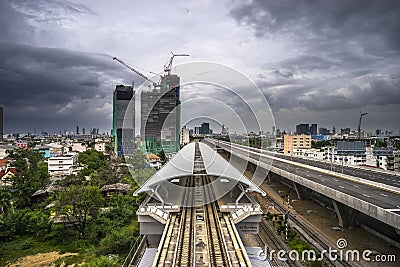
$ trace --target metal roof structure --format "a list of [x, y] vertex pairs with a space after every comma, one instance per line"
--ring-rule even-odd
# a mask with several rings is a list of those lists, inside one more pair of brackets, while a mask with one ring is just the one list
[[[157, 186], [165, 182], [169, 182], [173, 179], [181, 177], [193, 176], [195, 143], [190, 143], [185, 146], [167, 163], [156, 173], [143, 184], [133, 195], [137, 195], [143, 192], [153, 192], [157, 190]], [[252, 182], [208, 145], [199, 142], [199, 147], [202, 155], [207, 175], [218, 177], [217, 179], [223, 178], [234, 181], [241, 184], [247, 192], [257, 192], [265, 196], [265, 192]]]
[[337, 154], [342, 155], [347, 155], [364, 154], [366, 150], [365, 145], [363, 142], [357, 141], [352, 142], [348, 141], [338, 141], [337, 144]]

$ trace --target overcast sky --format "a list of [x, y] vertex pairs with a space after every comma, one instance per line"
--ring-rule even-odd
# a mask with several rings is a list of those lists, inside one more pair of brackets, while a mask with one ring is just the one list
[[[112, 124], [112, 92], [116, 84], [140, 82], [134, 75], [111, 59], [114, 55], [140, 68], [160, 72], [170, 52], [189, 53], [192, 57], [176, 59], [176, 64], [194, 61], [209, 61], [228, 65], [248, 75], [261, 88], [273, 111], [277, 128], [293, 130], [298, 123], [308, 122], [331, 128], [349, 127], [356, 129], [360, 110], [367, 113], [362, 128], [372, 131], [378, 128], [400, 131], [400, 0], [373, 1], [364, 0], [316, 1], [307, 0], [211, 1], [167, 1], [31, 0], [2, 0], [0, 6], [0, 105], [4, 107], [5, 132], [40, 132], [42, 128], [47, 132], [74, 131], [77, 124], [82, 128], [98, 128], [109, 132]], [[192, 108], [205, 109], [201, 104]]]

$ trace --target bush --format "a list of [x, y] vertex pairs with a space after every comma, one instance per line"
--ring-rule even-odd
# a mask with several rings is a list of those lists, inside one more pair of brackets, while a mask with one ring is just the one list
[[103, 256], [96, 258], [91, 259], [91, 260], [83, 265], [85, 267], [112, 267], [119, 266], [121, 265], [120, 260], [118, 257], [109, 255], [111, 256]]
[[113, 230], [109, 233], [100, 242], [100, 251], [104, 254], [113, 254], [122, 253], [128, 251], [132, 246], [135, 239], [138, 235], [138, 229], [133, 229], [128, 227], [125, 227], [117, 229], [119, 228]]
[[15, 211], [7, 214], [0, 223], [0, 238], [13, 238], [16, 236], [28, 234], [32, 234], [36, 237], [43, 237], [50, 232], [51, 223], [50, 223], [48, 214], [44, 212], [36, 210], [33, 211], [29, 209], [16, 209]]
[[309, 250], [313, 248], [310, 245], [304, 241], [300, 239], [295, 239], [288, 242], [289, 247], [293, 250], [295, 250], [301, 253], [304, 250]]
[[20, 245], [22, 249], [26, 250], [31, 248], [33, 247], [35, 243], [34, 239], [30, 237], [31, 238], [27, 238], [22, 241]]

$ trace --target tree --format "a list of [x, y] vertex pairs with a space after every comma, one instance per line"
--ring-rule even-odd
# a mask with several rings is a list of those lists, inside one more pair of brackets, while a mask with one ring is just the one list
[[121, 167], [118, 166], [118, 163], [116, 159], [110, 159], [112, 160], [106, 162], [105, 166], [94, 172], [91, 177], [91, 184], [99, 186], [100, 188], [105, 185], [110, 184], [121, 182], [121, 172], [120, 174]]
[[13, 198], [17, 208], [32, 207], [32, 194], [39, 189], [43, 188], [50, 183], [50, 177], [48, 171], [47, 163], [43, 162], [43, 154], [35, 150], [19, 149], [20, 150], [15, 150], [10, 153], [10, 157], [14, 160], [13, 165], [16, 170], [15, 175], [10, 179], [12, 183]]
[[96, 218], [99, 212], [99, 210], [103, 202], [103, 198], [98, 187], [95, 186], [71, 185], [66, 190], [59, 193], [57, 198], [58, 202], [56, 207], [58, 215], [65, 217], [68, 222], [73, 225], [74, 229], [78, 231], [81, 237], [85, 237], [85, 231], [87, 224], [89, 218]]
[[105, 166], [106, 158], [104, 154], [94, 149], [90, 149], [79, 154], [78, 162], [82, 164], [86, 165], [89, 170], [94, 171], [100, 169], [100, 168]]
[[166, 160], [166, 156], [164, 150], [162, 150], [158, 153], [158, 157], [159, 156], [161, 160], [165, 162]]
[[7, 215], [9, 211], [12, 207], [12, 193], [9, 187], [3, 187], [1, 188], [0, 189], [0, 217], [3, 216], [7, 216]]

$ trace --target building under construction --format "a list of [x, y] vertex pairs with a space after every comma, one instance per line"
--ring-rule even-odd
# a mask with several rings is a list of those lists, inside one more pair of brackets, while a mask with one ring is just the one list
[[160, 85], [150, 90], [143, 91], [141, 95], [141, 129], [140, 134], [142, 142], [141, 147], [142, 151], [146, 153], [160, 154], [162, 150], [167, 157], [172, 155], [178, 151], [180, 147], [180, 80], [179, 76], [170, 73], [161, 77]]
[[[172, 63], [175, 56], [189, 56], [186, 54], [172, 54], [172, 55], [168, 61], [164, 66], [164, 75], [160, 75], [162, 79], [157, 83], [152, 80], [131, 66], [116, 57], [113, 58], [131, 70], [144, 79], [150, 82], [152, 86], [148, 89], [142, 90], [138, 97], [138, 101], [140, 98], [140, 113], [133, 108], [133, 114], [140, 115], [140, 137], [141, 141], [140, 148], [144, 153], [160, 154], [162, 151], [168, 159], [180, 149], [180, 76], [171, 73]], [[135, 119], [133, 119], [133, 135], [135, 132]], [[135, 98], [134, 91], [131, 98]], [[116, 150], [118, 150], [118, 145], [116, 142]], [[119, 126], [114, 126], [115, 130]], [[116, 138], [118, 141], [118, 133]]]

